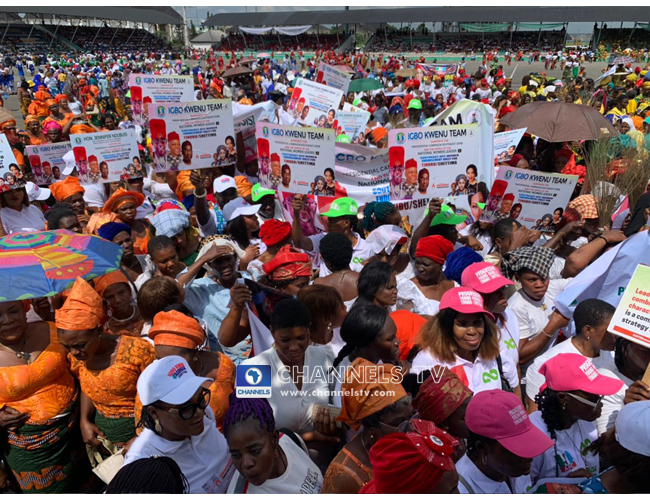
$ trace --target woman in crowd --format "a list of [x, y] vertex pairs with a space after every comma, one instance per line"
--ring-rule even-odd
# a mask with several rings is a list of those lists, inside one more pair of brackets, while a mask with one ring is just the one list
[[85, 444], [103, 449], [97, 436], [105, 436], [114, 446], [123, 447], [135, 436], [135, 419], [134, 410], [136, 391], [136, 382], [143, 371], [155, 358], [153, 346], [144, 339], [123, 336], [118, 337], [102, 334], [102, 320], [105, 314], [101, 298], [93, 288], [84, 280], [78, 277], [62, 309], [55, 311], [59, 342], [69, 353], [71, 371], [79, 380], [81, 388], [81, 406], [80, 425]]
[[[325, 474], [322, 493], [331, 494], [356, 493], [373, 479], [372, 465], [369, 454], [375, 443], [382, 437], [392, 433], [406, 431], [413, 413], [410, 397], [399, 383], [393, 382], [390, 371], [396, 367], [388, 364], [377, 366], [363, 358], [356, 358], [350, 368], [363, 371], [365, 377], [347, 377], [342, 386], [341, 412], [336, 420], [344, 423], [354, 431], [360, 431], [342, 449], [330, 464]], [[376, 371], [368, 370], [374, 367]]]
[[297, 295], [297, 299], [306, 306], [310, 314], [311, 321], [310, 332], [310, 339], [312, 343], [321, 345], [330, 344], [334, 350], [336, 355], [342, 347], [343, 342], [340, 336], [340, 328], [347, 314], [347, 312], [341, 296], [335, 288], [322, 285], [310, 285], [301, 289]]
[[181, 203], [169, 200], [167, 200], [158, 205], [151, 220], [151, 224], [155, 230], [157, 236], [166, 236], [173, 241], [180, 260], [186, 265], [189, 266], [195, 262], [201, 241], [198, 230], [190, 225], [190, 214]]
[[132, 286], [127, 274], [120, 269], [112, 272], [99, 278], [95, 279], [94, 288], [101, 297], [108, 304], [108, 319], [104, 325], [104, 332], [109, 335], [136, 337], [140, 337], [144, 324], [144, 320], [141, 316], [134, 295]]
[[485, 261], [493, 264], [497, 267], [501, 269], [501, 262], [503, 255], [524, 245], [537, 239], [539, 233], [531, 235], [531, 231], [513, 219], [507, 218], [499, 221], [494, 224], [492, 231], [492, 245], [487, 255], [484, 259]]
[[[345, 344], [336, 357], [333, 363], [334, 368], [340, 372], [350, 365], [358, 358], [363, 358], [373, 363], [385, 362], [398, 364], [400, 341], [397, 336], [397, 328], [394, 321], [388, 314], [387, 309], [372, 303], [365, 303], [354, 306], [349, 312], [341, 326], [341, 337]], [[335, 395], [333, 399], [335, 405], [340, 406], [340, 396]], [[334, 390], [338, 390], [339, 383], [338, 380]]]
[[187, 480], [190, 493], [226, 493], [235, 470], [229, 456], [226, 440], [217, 428], [213, 412], [209, 405], [211, 392], [203, 386], [212, 380], [196, 376], [183, 357], [171, 355], [152, 362], [142, 373], [137, 382], [137, 392], [143, 405], [141, 417], [142, 432], [133, 442], [125, 456], [124, 467], [137, 460], [154, 456], [167, 456], [176, 462]]
[[446, 368], [435, 367], [422, 384], [413, 403], [413, 407], [417, 412], [420, 419], [432, 422], [437, 426], [460, 440], [459, 449], [465, 451], [465, 441], [469, 436], [466, 421], [466, 411], [473, 394], [461, 381], [455, 373]]
[[373, 262], [366, 264], [359, 275], [358, 284], [358, 289], [359, 295], [355, 305], [363, 303], [373, 303], [385, 308], [390, 311], [396, 304], [398, 295], [396, 278], [392, 268], [389, 264], [382, 262]]
[[364, 207], [363, 214], [363, 227], [367, 237], [373, 231], [378, 227], [385, 225], [402, 226], [402, 217], [396, 206], [390, 202], [370, 202]]
[[444, 275], [453, 282], [460, 284], [462, 280], [462, 274], [467, 267], [475, 263], [483, 262], [483, 258], [475, 251], [468, 247], [463, 246], [451, 252], [447, 257], [445, 261]]
[[135, 254], [146, 254], [149, 237], [148, 232], [150, 224], [146, 219], [136, 219], [137, 209], [144, 201], [144, 196], [140, 193], [128, 191], [120, 188], [108, 199], [104, 205], [102, 210], [104, 214], [115, 214], [118, 220], [131, 228], [134, 245]]
[[443, 272], [443, 265], [447, 256], [453, 251], [453, 244], [440, 235], [421, 238], [417, 244], [414, 256], [415, 260], [416, 276], [408, 280], [399, 280], [398, 285], [398, 299], [397, 308], [406, 309], [414, 313], [426, 316], [433, 316], [437, 313], [441, 298], [445, 292], [454, 287], [454, 282], [446, 278]]
[[[333, 431], [320, 423], [321, 414], [314, 415], [313, 407], [317, 404], [327, 407], [329, 401], [327, 380], [323, 378], [302, 376], [319, 367], [326, 372], [332, 366], [333, 356], [331, 349], [326, 346], [310, 345], [309, 329], [311, 322], [307, 308], [296, 299], [286, 299], [277, 303], [273, 310], [271, 322], [271, 331], [275, 345], [270, 349], [242, 362], [242, 365], [271, 365], [272, 394], [268, 401], [271, 405], [277, 426], [300, 434], [309, 447], [315, 442], [334, 443], [340, 441], [336, 436], [324, 433]], [[288, 392], [302, 391], [302, 395], [293, 395]]]
[[532, 424], [519, 398], [515, 395], [499, 389], [493, 389], [474, 395], [467, 408], [466, 421], [469, 432], [466, 454], [455, 464], [459, 477], [459, 490], [461, 494], [502, 494], [523, 493], [526, 489], [520, 489], [517, 477], [527, 482], [533, 459], [553, 447], [553, 442]]
[[81, 439], [77, 431], [79, 398], [72, 375], [68, 371], [66, 350], [59, 344], [54, 324], [41, 321], [27, 323], [27, 313], [30, 307], [29, 301], [10, 301], [0, 303], [0, 380], [0, 427], [6, 436], [4, 456], [8, 467], [14, 474], [22, 493], [67, 493], [78, 492], [85, 478], [81, 472], [90, 473], [88, 466], [84, 467], [86, 459]]
[[271, 218], [266, 220], [262, 225], [260, 231], [259, 236], [266, 247], [266, 251], [262, 253], [255, 259], [249, 263], [247, 270], [255, 280], [258, 280], [266, 274], [263, 270], [263, 265], [275, 258], [281, 248], [291, 243], [291, 224], [288, 222], [282, 222], [276, 219]]
[[553, 250], [545, 247], [521, 247], [506, 254], [503, 258], [501, 268], [506, 278], [513, 279], [522, 286], [508, 301], [509, 306], [518, 319], [520, 336], [518, 349], [520, 362], [523, 370], [528, 367], [534, 358], [548, 350], [553, 344], [557, 338], [559, 328], [566, 326], [566, 319], [554, 310], [553, 300], [561, 293], [569, 280], [549, 280], [548, 275], [553, 256]]
[[451, 494], [458, 493], [458, 475], [452, 458], [459, 441], [431, 423], [423, 420], [414, 419], [410, 422], [413, 429], [405, 433], [392, 433], [380, 439], [371, 449], [370, 456], [374, 478], [358, 492], [364, 494]]
[[274, 414], [268, 400], [255, 398], [239, 399], [233, 394], [230, 398], [230, 406], [226, 415], [224, 431], [232, 461], [236, 470], [227, 493], [246, 494], [317, 494], [321, 491], [323, 480], [321, 472], [310, 458], [303, 444], [296, 435], [284, 429], [276, 429]]
[[25, 131], [28, 137], [28, 145], [36, 146], [37, 145], [44, 144], [47, 140], [43, 132], [42, 126], [39, 118], [35, 115], [27, 115], [24, 120], [25, 126]]
[[46, 221], [42, 211], [34, 205], [30, 204], [29, 200], [24, 187], [10, 189], [0, 193], [0, 200], [1, 212], [0, 216], [5, 234], [10, 234], [16, 232], [26, 232], [41, 231], [45, 230]]
[[413, 361], [412, 372], [417, 373], [427, 370], [432, 370], [436, 365], [444, 366], [456, 372], [463, 383], [474, 393], [504, 387], [515, 389], [520, 382], [514, 366], [509, 369], [501, 361], [499, 349], [499, 335], [492, 313], [485, 310], [482, 296], [469, 288], [457, 287], [446, 292], [442, 297], [438, 314], [430, 320], [420, 332], [420, 352]]
[[520, 337], [518, 319], [512, 310], [508, 308], [507, 291], [515, 283], [503, 277], [498, 268], [488, 262], [482, 262], [469, 265], [462, 273], [461, 280], [463, 286], [474, 290], [482, 296], [486, 310], [494, 315], [499, 334], [500, 355], [505, 371], [519, 373], [519, 353], [518, 349]]
[[62, 203], [57, 203], [45, 215], [46, 217], [48, 230], [52, 230], [61, 229], [70, 231], [78, 234], [82, 234], [83, 230], [71, 205]]
[[312, 272], [312, 264], [308, 255], [293, 248], [289, 245], [286, 245], [279, 250], [274, 258], [261, 266], [264, 274], [259, 281], [260, 284], [276, 289], [289, 295], [296, 296], [302, 288], [307, 286], [311, 280]]
[[197, 320], [193, 318], [185, 306], [178, 304], [171, 304], [155, 315], [148, 337], [153, 340], [157, 359], [161, 359], [167, 356], [181, 356], [198, 376], [209, 378], [213, 381], [209, 387], [211, 393], [210, 406], [213, 412], [218, 428], [222, 430], [228, 404], [228, 397], [234, 391], [235, 375], [235, 366], [229, 358], [222, 353], [208, 350], [207, 335]]
[[319, 276], [314, 282], [314, 284], [335, 287], [340, 293], [348, 310], [354, 303], [358, 295], [358, 286], [359, 273], [350, 269], [350, 265], [354, 252], [352, 244], [349, 239], [345, 235], [338, 233], [327, 233], [320, 243], [320, 255], [323, 262], [330, 273], [326, 276]]
[[545, 378], [546, 382], [535, 400], [539, 410], [531, 414], [531, 422], [554, 442], [552, 448], [533, 460], [530, 478], [533, 485], [541, 478], [578, 477], [591, 477], [599, 472], [600, 466], [598, 453], [588, 450], [589, 445], [596, 441], [598, 434], [594, 421], [600, 416], [602, 409], [602, 397], [616, 394], [623, 386], [623, 381], [600, 374], [589, 360], [580, 354], [562, 353], [548, 360], [538, 370]]
[[65, 180], [57, 182], [51, 185], [50, 189], [57, 203], [67, 203], [71, 205], [76, 214], [81, 227], [85, 229], [90, 218], [86, 212], [86, 204], [84, 198], [85, 189], [81, 185], [77, 177], [69, 176]]
[[97, 231], [98, 235], [103, 238], [122, 247], [123, 252], [121, 262], [121, 267], [129, 276], [132, 281], [137, 280], [144, 270], [146, 260], [145, 256], [135, 255], [133, 245], [133, 241], [131, 237], [132, 231], [130, 227], [125, 224], [116, 222], [110, 222], [101, 226]]
[[236, 198], [225, 205], [223, 209], [223, 213], [227, 223], [224, 229], [223, 234], [231, 237], [237, 244], [242, 252], [245, 252], [245, 256], [240, 261], [239, 270], [246, 270], [249, 263], [260, 255], [266, 251], [266, 247], [259, 238], [260, 224], [256, 215], [260, 208], [260, 205], [250, 205], [242, 198]]
[[[408, 242], [408, 236], [404, 230], [400, 227], [395, 225], [382, 225], [373, 230], [367, 238], [366, 241], [374, 255], [367, 259], [366, 263], [377, 261], [387, 263], [391, 266], [396, 274], [400, 274], [409, 268], [410, 260], [408, 254], [405, 250], [405, 246]], [[408, 269], [408, 277], [412, 276], [411, 269]]]
[[[208, 337], [211, 350], [217, 351], [222, 350], [237, 364], [247, 357], [251, 347], [245, 339], [249, 333], [248, 315], [244, 306], [252, 297], [250, 290], [244, 284], [236, 283], [239, 278], [251, 279], [248, 273], [236, 270], [238, 257], [242, 258], [243, 254], [235, 242], [226, 236], [214, 235], [204, 238], [196, 261], [182, 277], [182, 282], [186, 287], [186, 294], [184, 303], [196, 317], [204, 320], [208, 327]], [[201, 278], [195, 278], [202, 267], [207, 267], [207, 275]], [[219, 332], [223, 327], [223, 333]]]

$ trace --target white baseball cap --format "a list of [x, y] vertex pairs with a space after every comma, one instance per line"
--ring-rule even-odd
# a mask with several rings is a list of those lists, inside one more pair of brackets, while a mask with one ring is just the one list
[[48, 199], [51, 195], [50, 189], [46, 188], [42, 188], [30, 181], [26, 183], [25, 187], [28, 198], [30, 202], [35, 201], [44, 201]]
[[137, 389], [141, 402], [145, 406], [158, 401], [173, 405], [182, 404], [190, 400], [204, 382], [212, 382], [212, 379], [196, 376], [183, 357], [177, 356], [168, 356], [152, 362], [141, 374], [137, 382]]
[[225, 205], [223, 209], [223, 214], [227, 222], [229, 222], [240, 216], [245, 215], [252, 215], [256, 214], [259, 210], [261, 206], [260, 204], [252, 205], [248, 204], [243, 198], [239, 197], [233, 200], [232, 200]]
[[71, 150], [62, 157], [65, 163], [65, 167], [61, 173], [66, 176], [71, 175], [74, 170], [76, 166], [74, 155], [73, 151]]
[[650, 456], [650, 401], [639, 401], [624, 405], [618, 414], [615, 422], [616, 434], [616, 439], [621, 446], [627, 450], [645, 456]]
[[213, 188], [215, 192], [221, 193], [231, 188], [237, 188], [235, 179], [229, 176], [222, 175], [213, 181]]
[[52, 191], [46, 188], [39, 187], [31, 181], [25, 184], [25, 190], [30, 201], [44, 201], [48, 199], [52, 195]]

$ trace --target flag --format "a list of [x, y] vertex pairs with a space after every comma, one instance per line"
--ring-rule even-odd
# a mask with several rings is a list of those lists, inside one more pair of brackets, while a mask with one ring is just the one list
[[253, 280], [245, 279], [245, 283], [252, 294], [252, 301], [246, 307], [248, 312], [253, 346], [251, 356], [259, 354], [271, 348], [274, 342], [272, 334], [270, 330], [272, 313], [275, 306], [279, 301], [291, 298], [293, 297], [275, 289], [261, 285]]

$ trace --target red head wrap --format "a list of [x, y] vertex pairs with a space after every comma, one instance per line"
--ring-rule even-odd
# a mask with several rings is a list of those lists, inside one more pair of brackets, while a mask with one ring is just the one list
[[262, 270], [274, 281], [286, 281], [305, 276], [311, 277], [312, 271], [312, 265], [308, 255], [293, 248], [289, 245], [284, 245], [272, 260], [263, 265]]
[[472, 391], [463, 384], [456, 374], [444, 367], [442, 373], [437, 369], [432, 370], [432, 376], [426, 379], [420, 388], [414, 401], [413, 405], [417, 410], [423, 420], [427, 420], [439, 425], [441, 424], [469, 398], [473, 395]]
[[286, 239], [291, 234], [292, 228], [291, 223], [278, 221], [277, 219], [269, 219], [262, 224], [259, 236], [265, 245], [270, 246], [276, 245]]
[[450, 241], [439, 235], [424, 237], [420, 239], [416, 247], [415, 258], [426, 257], [441, 265], [443, 265], [446, 259], [446, 256], [453, 251], [453, 245]]

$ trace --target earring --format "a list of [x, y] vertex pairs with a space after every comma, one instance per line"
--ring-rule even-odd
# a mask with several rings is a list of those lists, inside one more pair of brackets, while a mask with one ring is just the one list
[[562, 409], [565, 410], [566, 410], [566, 403], [565, 403], [562, 405]]
[[483, 465], [487, 465], [487, 459], [486, 455], [481, 455], [481, 460], [483, 464]]
[[332, 328], [332, 323], [331, 321], [328, 323], [327, 330], [331, 330]]
[[154, 429], [157, 434], [161, 434], [163, 429], [158, 419], [155, 420], [155, 425]]

